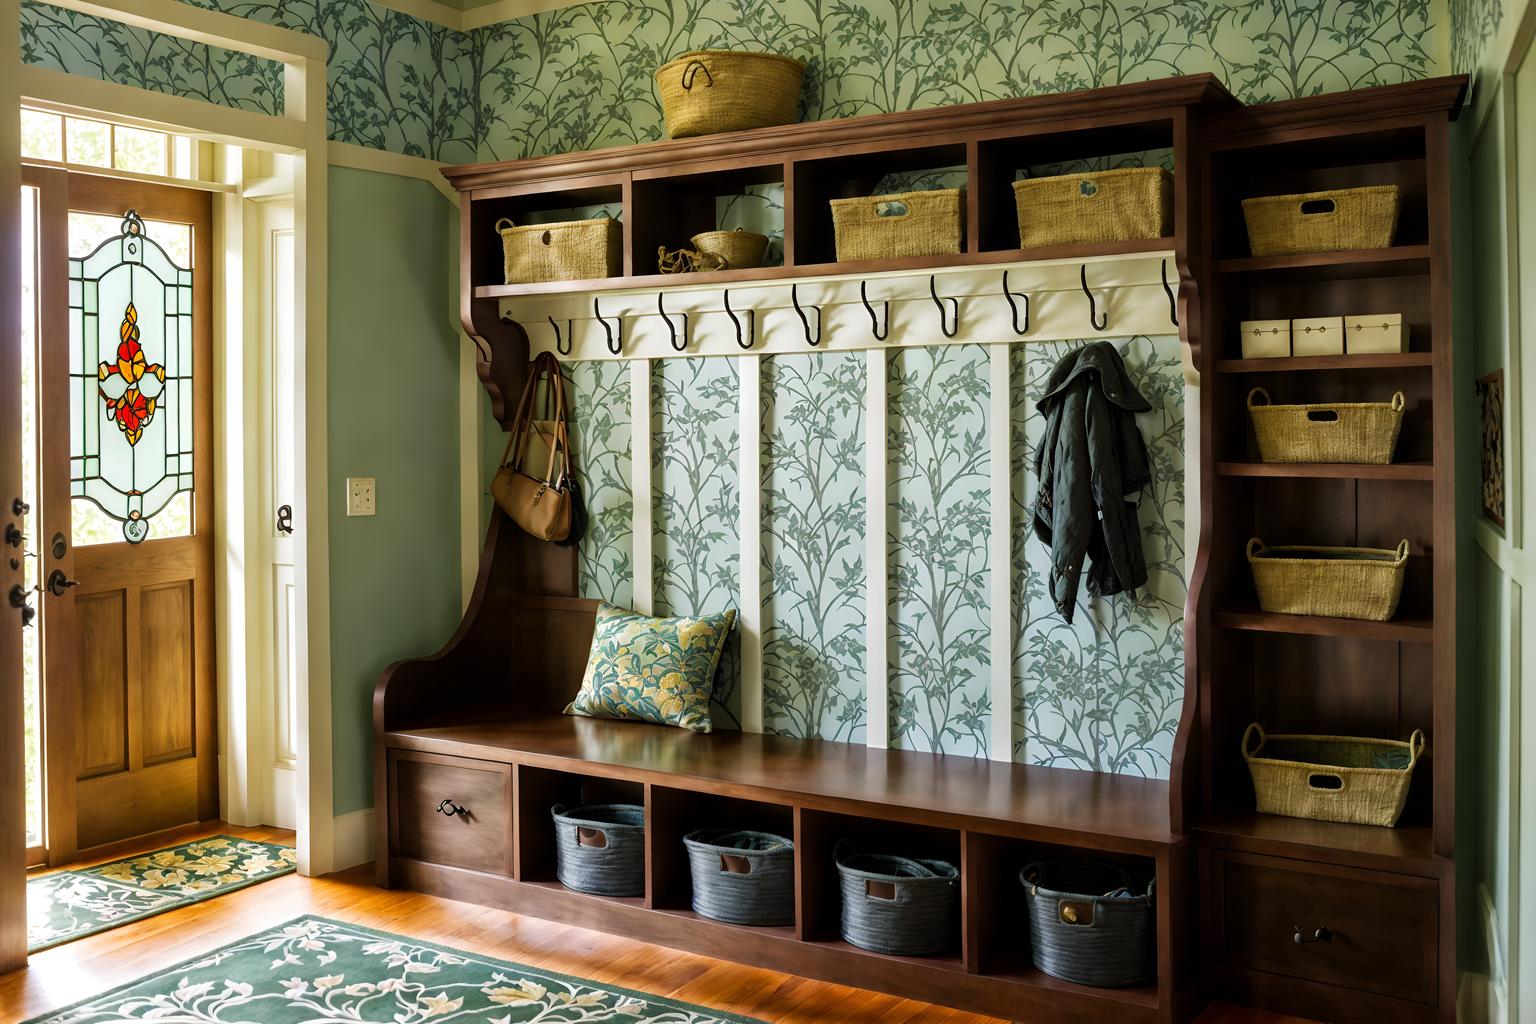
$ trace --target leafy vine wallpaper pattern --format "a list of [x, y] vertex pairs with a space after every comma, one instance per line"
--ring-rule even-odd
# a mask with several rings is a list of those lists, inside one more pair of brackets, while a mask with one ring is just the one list
[[[871, 0], [598, 0], [460, 33], [367, 0], [188, 0], [196, 5], [316, 35], [330, 43], [329, 118], [331, 139], [451, 162], [517, 158], [660, 138], [663, 123], [652, 71], [685, 50], [717, 46], [786, 52], [809, 62], [803, 117], [820, 119], [1124, 83], [1194, 72], [1215, 72], [1244, 101], [1265, 101], [1413, 79], [1437, 73], [1431, 46], [1437, 31], [1432, 0], [1225, 0], [1173, 0], [1152, 4], [1120, 0]], [[282, 110], [281, 69], [276, 65], [24, 0], [22, 18], [24, 61], [271, 114]], [[1450, 0], [1455, 66], [1463, 70], [1499, 22], [1501, 0]]]
[[633, 607], [633, 494], [631, 484], [631, 389], [629, 365], [622, 362], [570, 362], [564, 368], [569, 384], [571, 441], [577, 453], [576, 472], [588, 515], [587, 528], [578, 545], [579, 588], [583, 596], [604, 600], [622, 607]]

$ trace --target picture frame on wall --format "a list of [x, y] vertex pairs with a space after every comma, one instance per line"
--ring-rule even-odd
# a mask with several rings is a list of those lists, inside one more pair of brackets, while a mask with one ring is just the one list
[[1483, 515], [1503, 529], [1505, 525], [1505, 451], [1503, 430], [1504, 370], [1500, 369], [1484, 375], [1476, 383], [1481, 415], [1481, 499]]

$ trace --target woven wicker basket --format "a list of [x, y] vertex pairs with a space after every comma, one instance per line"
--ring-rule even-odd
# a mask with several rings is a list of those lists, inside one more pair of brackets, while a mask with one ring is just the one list
[[596, 279], [616, 276], [621, 272], [622, 226], [620, 221], [609, 218], [517, 226], [504, 217], [495, 226], [503, 245], [505, 282], [509, 284]]
[[1314, 735], [1267, 735], [1257, 722], [1246, 729], [1241, 746], [1252, 777], [1258, 812], [1319, 820], [1392, 827], [1398, 822], [1408, 795], [1413, 768], [1425, 750], [1425, 734], [1416, 729], [1408, 741]]
[[741, 269], [762, 267], [770, 241], [768, 236], [738, 228], [730, 231], [716, 231], [704, 232], [694, 235], [691, 240], [693, 247], [700, 252], [717, 257], [722, 261], [719, 269]]
[[842, 895], [841, 936], [851, 944], [877, 952], [898, 955], [936, 954], [947, 950], [953, 943], [959, 885], [957, 868], [946, 862], [858, 852], [845, 840], [834, 851]]
[[763, 832], [708, 829], [690, 833], [684, 840], [690, 862], [693, 910], [703, 917], [745, 925], [772, 926], [794, 923], [794, 846], [791, 840]]
[[806, 66], [796, 59], [776, 54], [705, 50], [688, 52], [663, 65], [655, 74], [669, 138], [678, 138], [793, 123], [795, 119]]
[[1054, 861], [1030, 863], [1019, 874], [1025, 888], [1033, 962], [1043, 973], [1075, 983], [1101, 987], [1123, 987], [1147, 983], [1154, 975], [1155, 920], [1152, 883], [1141, 893], [1132, 892], [1130, 877], [1119, 867], [1098, 861]]
[[1401, 595], [1410, 542], [1404, 539], [1395, 550], [1352, 547], [1265, 546], [1259, 538], [1251, 538], [1246, 549], [1261, 609], [1272, 613], [1386, 621], [1394, 615]]
[[1022, 248], [1164, 237], [1171, 232], [1173, 211], [1172, 175], [1163, 168], [1126, 168], [1079, 175], [1065, 175], [1015, 181], [1013, 185]]
[[1274, 405], [1264, 388], [1254, 388], [1248, 395], [1247, 403], [1262, 461], [1268, 463], [1310, 463], [1391, 464], [1402, 421], [1405, 395], [1397, 391], [1390, 403], [1353, 403]]
[[1382, 248], [1392, 245], [1400, 206], [1399, 188], [1395, 184], [1246, 199], [1242, 202], [1252, 256], [1300, 254], [1341, 250]]
[[964, 189], [942, 189], [834, 200], [830, 201], [834, 226], [836, 258], [840, 262], [960, 253], [964, 236]]
[[577, 891], [610, 896], [638, 896], [644, 893], [644, 808], [638, 805], [608, 804], [583, 806], [568, 810], [560, 804], [552, 808], [556, 837], [557, 878], [566, 887]]

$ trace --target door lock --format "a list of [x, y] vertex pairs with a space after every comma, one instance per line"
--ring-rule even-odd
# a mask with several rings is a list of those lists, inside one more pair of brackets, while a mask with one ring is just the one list
[[56, 532], [53, 537], [50, 544], [51, 552], [54, 559], [57, 560], [64, 558], [68, 550], [68, 546], [63, 532]]
[[293, 534], [292, 511], [291, 505], [283, 504], [278, 507], [277, 512], [276, 528], [278, 533], [288, 535]]
[[68, 589], [79, 585], [79, 581], [70, 579], [59, 569], [55, 569], [49, 574], [46, 584], [46, 588], [52, 596], [62, 597]]

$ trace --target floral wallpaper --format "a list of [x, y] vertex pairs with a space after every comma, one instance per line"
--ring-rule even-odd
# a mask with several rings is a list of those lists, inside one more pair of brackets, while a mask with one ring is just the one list
[[1448, 0], [1451, 68], [1456, 73], [1476, 73], [1487, 45], [1497, 33], [1503, 19], [1504, 11], [1503, 0]]
[[578, 546], [579, 591], [586, 597], [601, 599], [622, 607], [633, 606], [633, 498], [631, 486], [631, 383], [627, 362], [569, 362], [564, 368], [569, 383], [571, 443], [578, 454], [576, 472], [588, 514], [588, 526]]
[[1029, 516], [1039, 486], [1032, 468], [1046, 422], [1035, 406], [1057, 361], [1083, 342], [1064, 342], [1014, 346], [1010, 352], [1010, 467], [1012, 502], [1013, 683], [1014, 759], [1059, 767], [1166, 777], [1182, 702], [1184, 666], [1183, 610], [1187, 593], [1184, 556], [1184, 388], [1178, 338], [1136, 338], [1118, 343], [1129, 373], [1153, 409], [1137, 418], [1149, 452], [1154, 480], [1139, 509], [1149, 580], [1134, 598], [1095, 599], [1083, 588], [1074, 622], [1069, 625], [1056, 613], [1044, 579], [1050, 553], [1034, 534]]
[[985, 347], [972, 345], [901, 349], [888, 358], [887, 394], [889, 654], [888, 695], [892, 747], [986, 757], [989, 716], [989, 534], [988, 357]]
[[[653, 509], [653, 612], [658, 615], [703, 615], [740, 607], [739, 476], [739, 371], [735, 360], [724, 358], [656, 360], [651, 365]], [[717, 728], [739, 728], [741, 719], [739, 633], [732, 634], [717, 674], [712, 711]]]
[[[517, 158], [660, 138], [662, 118], [652, 72], [688, 48], [718, 47], [773, 50], [808, 61], [803, 117], [817, 119], [1068, 90], [1202, 71], [1216, 72], [1245, 101], [1264, 101], [1412, 79], [1439, 73], [1431, 54], [1438, 25], [1432, 0], [1225, 0], [1171, 0], [1156, 4], [1098, 0], [875, 0], [860, 4], [822, 0], [598, 0], [461, 33], [366, 0], [189, 0], [200, 6], [317, 35], [330, 43], [329, 114], [331, 138], [451, 162]], [[140, 31], [24, 0], [22, 22], [25, 61], [270, 113], [281, 110], [281, 72], [275, 64]], [[1499, 21], [1501, 0], [1450, 0], [1455, 66], [1462, 69]]]
[[764, 731], [806, 738], [814, 737], [861, 742], [865, 741], [865, 626], [868, 608], [864, 574], [865, 505], [863, 416], [866, 384], [865, 358], [859, 352], [772, 356], [762, 360], [761, 385], [762, 539], [762, 658]]

